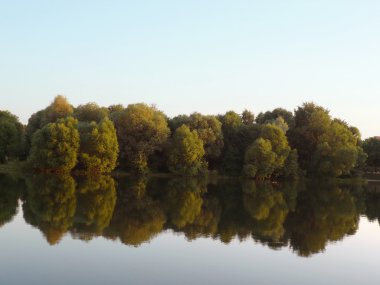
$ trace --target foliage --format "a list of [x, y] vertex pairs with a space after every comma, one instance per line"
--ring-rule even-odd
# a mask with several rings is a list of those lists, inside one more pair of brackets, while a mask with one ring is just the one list
[[61, 238], [69, 229], [73, 223], [76, 206], [75, 185], [74, 179], [70, 176], [52, 175], [54, 176], [44, 176], [32, 177], [27, 180], [28, 191], [23, 205], [24, 219], [30, 224], [39, 228], [43, 233], [49, 243], [53, 245], [58, 243]]
[[65, 97], [61, 95], [57, 95], [54, 99], [52, 103], [46, 108], [37, 112], [30, 117], [26, 129], [26, 140], [28, 152], [31, 146], [33, 136], [36, 131], [42, 128], [49, 123], [55, 123], [58, 119], [62, 119], [72, 115], [74, 110]]
[[363, 143], [363, 148], [366, 153], [367, 153], [368, 157], [367, 162], [368, 166], [379, 167], [380, 167], [380, 138], [378, 137], [367, 138]]
[[264, 124], [272, 122], [276, 120], [281, 117], [285, 122], [289, 128], [293, 128], [295, 125], [295, 119], [293, 113], [282, 108], [277, 108], [272, 111], [268, 111], [264, 113], [261, 113], [257, 116], [256, 121], [259, 124]]
[[325, 175], [330, 176], [339, 176], [343, 174], [349, 174], [358, 164], [358, 160], [362, 152], [358, 135], [352, 132], [352, 129], [342, 122], [336, 120], [332, 120], [327, 110], [312, 103], [306, 103], [295, 111], [295, 128], [290, 130], [289, 136], [292, 147], [297, 149], [301, 168], [307, 170], [309, 174]]
[[133, 171], [139, 173], [145, 173], [148, 169], [148, 157], [153, 154], [153, 152], [162, 148], [170, 133], [166, 118], [162, 112], [157, 110], [155, 107], [140, 103], [130, 105], [117, 116], [114, 121], [116, 126], [120, 150], [120, 160], [121, 164], [127, 163], [125, 164]]
[[16, 116], [7, 111], [0, 111], [0, 164], [9, 161], [10, 159], [14, 159], [19, 158], [23, 154], [24, 148], [24, 129], [22, 125]]
[[78, 121], [88, 122], [92, 122], [93, 121], [97, 123], [98, 123], [107, 117], [108, 117], [109, 111], [108, 109], [104, 107], [100, 107], [95, 103], [86, 103], [88, 104], [80, 105], [74, 109], [74, 117], [78, 119]]
[[203, 172], [207, 169], [207, 165], [203, 159], [205, 152], [202, 141], [199, 137], [196, 131], [192, 131], [185, 125], [181, 125], [175, 132], [172, 140], [168, 149], [168, 167], [170, 171], [177, 174], [186, 175], [196, 175]]
[[45, 126], [34, 134], [32, 142], [32, 146], [28, 160], [32, 168], [48, 172], [52, 171], [67, 172], [71, 171], [77, 163], [77, 155], [79, 147], [79, 134], [77, 128], [77, 121], [71, 117], [59, 120], [55, 123], [50, 123]]
[[79, 123], [78, 128], [80, 136], [80, 144], [78, 160], [79, 160], [77, 168], [89, 172], [97, 172], [104, 173], [111, 172], [116, 166], [119, 149], [116, 131], [112, 122], [106, 117], [98, 123], [94, 121], [90, 122], [83, 122]]
[[274, 125], [270, 124], [267, 124], [262, 127], [260, 135], [246, 151], [244, 161], [245, 162], [243, 172], [246, 177], [263, 179], [270, 178], [274, 173], [277, 177], [285, 165], [285, 162], [289, 154], [290, 150], [286, 136], [282, 130]]
[[111, 177], [102, 175], [95, 177], [83, 177], [79, 180], [76, 192], [77, 194], [77, 208], [74, 219], [75, 235], [87, 240], [90, 237], [101, 234], [105, 228], [109, 225], [113, 214], [116, 203], [116, 188], [114, 179]]

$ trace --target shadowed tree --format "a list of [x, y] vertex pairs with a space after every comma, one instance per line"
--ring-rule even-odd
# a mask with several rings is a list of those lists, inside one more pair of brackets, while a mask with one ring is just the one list
[[155, 151], [161, 149], [166, 141], [170, 133], [166, 118], [162, 112], [157, 110], [155, 107], [140, 103], [130, 105], [115, 117], [115, 125], [117, 132], [120, 150], [120, 161], [121, 165], [127, 165], [129, 169], [140, 174], [148, 171], [148, 159]]
[[367, 162], [368, 166], [379, 167], [380, 167], [380, 138], [378, 137], [367, 138], [363, 143], [363, 148], [366, 153], [367, 153], [368, 157]]
[[11, 159], [16, 159], [22, 157], [24, 153], [24, 127], [19, 121], [17, 117], [7, 111], [0, 111], [0, 163], [4, 163]]

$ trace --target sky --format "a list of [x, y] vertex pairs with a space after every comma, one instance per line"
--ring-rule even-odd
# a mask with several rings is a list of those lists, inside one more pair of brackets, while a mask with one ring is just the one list
[[217, 114], [232, 110], [240, 112], [247, 108], [256, 114], [279, 107], [293, 110], [304, 102], [312, 101], [329, 109], [333, 117], [338, 117], [359, 128], [364, 138], [380, 134], [379, 120], [380, 98], [380, 0], [321, 0], [317, 1], [291, 0], [244, 1], [204, 0], [181, 1], [177, 0], [102, 1], [98, 0], [54, 0], [44, 1], [0, 0], [0, 109], [6, 109], [17, 115], [24, 124], [34, 112], [46, 107], [58, 93], [66, 96], [73, 105], [95, 102], [105, 106], [120, 103], [125, 105], [138, 102], [154, 104], [170, 116], [197, 111], [206, 114]]

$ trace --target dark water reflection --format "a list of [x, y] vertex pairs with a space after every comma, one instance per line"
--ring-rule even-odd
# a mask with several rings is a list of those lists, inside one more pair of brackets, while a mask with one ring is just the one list
[[127, 246], [137, 247], [151, 240], [164, 231], [169, 230], [184, 234], [189, 241], [202, 237], [218, 240], [227, 244], [235, 239], [258, 242], [274, 249], [289, 247], [299, 256], [308, 256], [324, 251], [328, 243], [338, 241], [356, 233], [361, 215], [367, 216], [369, 220], [380, 220], [380, 197], [379, 184], [373, 182], [366, 185], [355, 183], [341, 185], [336, 180], [325, 180], [275, 184], [264, 182], [229, 180], [210, 181], [186, 178], [164, 179], [154, 178], [150, 179], [144, 178], [139, 179], [123, 178], [116, 180], [109, 176], [74, 178], [70, 176], [40, 176], [14, 179], [3, 174], [0, 178], [0, 227], [10, 222], [17, 212], [20, 198], [24, 219], [27, 223], [39, 229], [50, 245], [58, 244], [65, 234], [70, 234], [72, 238], [87, 241], [99, 236], [119, 241]]

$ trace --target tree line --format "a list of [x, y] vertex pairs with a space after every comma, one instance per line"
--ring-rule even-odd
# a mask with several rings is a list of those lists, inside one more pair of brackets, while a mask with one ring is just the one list
[[255, 115], [247, 109], [240, 114], [230, 111], [220, 115], [204, 115], [196, 112], [189, 115], [180, 115], [170, 118], [155, 107], [143, 103], [102, 107], [94, 103], [90, 103], [73, 107], [64, 96], [57, 96], [50, 105], [32, 115], [26, 126], [22, 125], [16, 116], [7, 111], [0, 111], [0, 163], [15, 159], [26, 161], [28, 167], [37, 171], [54, 172], [109, 173], [116, 169], [138, 174], [145, 174], [149, 172], [169, 172], [177, 175], [192, 176], [216, 173], [227, 175], [241, 175], [249, 178], [262, 179], [294, 178], [301, 174], [335, 177], [359, 173], [364, 167], [367, 156], [369, 165], [380, 165], [380, 142], [376, 137], [362, 142], [360, 131], [346, 122], [332, 117], [327, 109], [312, 103], [305, 103], [293, 112], [280, 108]]

